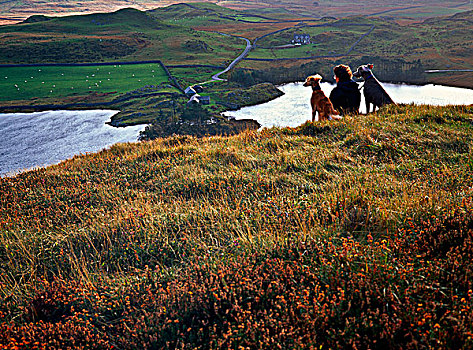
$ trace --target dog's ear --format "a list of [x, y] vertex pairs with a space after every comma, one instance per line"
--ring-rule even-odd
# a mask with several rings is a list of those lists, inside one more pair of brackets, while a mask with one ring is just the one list
[[319, 74], [317, 74], [313, 76], [314, 81], [317, 82], [321, 81], [323, 79], [321, 75]]
[[312, 76], [308, 76], [303, 84], [303, 86], [304, 86], [306, 87], [311, 85], [311, 82]]
[[369, 64], [367, 65], [369, 69], [373, 69], [374, 65], [373, 64]]

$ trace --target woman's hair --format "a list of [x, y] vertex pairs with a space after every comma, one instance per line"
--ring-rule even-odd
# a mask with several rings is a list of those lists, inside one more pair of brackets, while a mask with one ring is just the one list
[[335, 76], [339, 78], [339, 81], [348, 81], [352, 79], [353, 75], [351, 70], [349, 66], [341, 64], [333, 68]]

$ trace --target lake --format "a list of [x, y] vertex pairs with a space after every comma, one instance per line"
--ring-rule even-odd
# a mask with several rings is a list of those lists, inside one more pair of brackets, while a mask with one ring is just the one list
[[[276, 99], [266, 103], [254, 106], [241, 108], [240, 110], [227, 112], [223, 114], [227, 116], [232, 116], [238, 119], [252, 119], [256, 120], [264, 127], [283, 126], [295, 127], [311, 119], [310, 97], [312, 92], [310, 87], [303, 87], [302, 82], [282, 85], [278, 87], [286, 94]], [[406, 103], [439, 105], [462, 105], [473, 104], [473, 90], [469, 89], [432, 85], [419, 86], [411, 85], [382, 83], [385, 89], [396, 103]], [[335, 85], [328, 83], [321, 83], [321, 88], [328, 97]], [[366, 114], [366, 108], [363, 95], [362, 94], [361, 112]]]
[[106, 124], [117, 111], [109, 110], [89, 110], [87, 111], [52, 111], [29, 113], [0, 114], [0, 177], [12, 175], [23, 170], [54, 164], [77, 155], [99, 151], [116, 143], [137, 141], [139, 132], [144, 129], [145, 125], [117, 128]]

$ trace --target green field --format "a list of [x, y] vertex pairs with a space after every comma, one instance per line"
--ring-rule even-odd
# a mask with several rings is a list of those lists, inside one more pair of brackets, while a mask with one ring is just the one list
[[223, 67], [220, 69], [209, 67], [182, 68], [178, 67], [169, 67], [169, 70], [173, 77], [175, 77], [183, 87], [209, 81], [210, 82], [204, 86], [208, 87], [213, 86], [217, 87], [222, 84], [219, 82], [211, 81], [211, 77], [215, 74], [223, 70]]
[[262, 22], [266, 22], [269, 20], [264, 18], [252, 16], [250, 15], [239, 14], [232, 17], [236, 20], [239, 20], [253, 22], [258, 23]]
[[0, 67], [0, 101], [23, 100], [28, 100], [32, 98], [62, 97], [76, 95], [85, 95], [93, 92], [102, 93], [111, 92], [124, 93], [148, 86], [156, 87], [156, 91], [177, 91], [176, 89], [167, 85], [168, 78], [160, 64], [137, 64], [135, 65], [77, 66], [50, 66], [28, 67]]

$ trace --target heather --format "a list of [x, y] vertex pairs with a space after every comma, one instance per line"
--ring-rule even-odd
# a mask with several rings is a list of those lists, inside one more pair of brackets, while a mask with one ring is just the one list
[[374, 114], [347, 118], [339, 122], [307, 123], [297, 128], [251, 130], [234, 136], [197, 138], [178, 136], [131, 144], [119, 144], [101, 152], [73, 158], [58, 165], [0, 179], [0, 348], [53, 349], [138, 349], [223, 349], [343, 349], [468, 349], [473, 347], [473, 273], [472, 106], [392, 106]]

